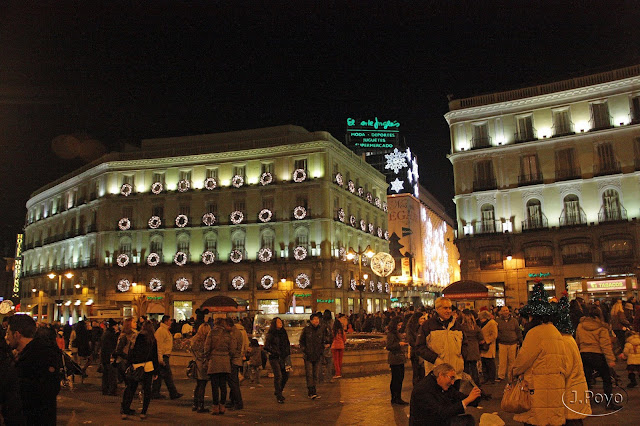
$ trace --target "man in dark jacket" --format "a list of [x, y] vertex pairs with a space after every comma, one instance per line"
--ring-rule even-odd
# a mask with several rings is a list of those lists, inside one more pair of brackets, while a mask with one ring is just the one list
[[319, 367], [322, 360], [324, 349], [330, 347], [330, 341], [329, 334], [326, 327], [320, 327], [320, 316], [316, 314], [312, 314], [310, 318], [310, 323], [302, 332], [299, 343], [305, 363], [306, 380], [308, 389], [308, 397], [312, 399], [319, 398], [316, 389], [316, 383], [318, 380]]
[[112, 356], [116, 349], [118, 338], [114, 328], [116, 323], [113, 319], [109, 319], [106, 323], [106, 329], [101, 337], [101, 348], [100, 359], [102, 367], [102, 395], [116, 395], [117, 381], [117, 369], [115, 363], [112, 363]]
[[453, 385], [457, 376], [454, 368], [446, 362], [435, 367], [433, 371], [416, 384], [412, 392], [410, 406], [410, 426], [427, 425], [431, 426], [460, 425], [475, 425], [474, 417], [469, 414], [464, 414], [467, 406], [481, 396], [480, 388], [474, 387], [468, 396], [458, 391]]
[[6, 338], [7, 342], [12, 349], [16, 349], [18, 354], [15, 366], [17, 370], [24, 415], [28, 425], [56, 425], [56, 397], [60, 389], [60, 378], [59, 374], [61, 362], [61, 356], [57, 347], [46, 342], [39, 338], [34, 338], [36, 327], [35, 321], [29, 315], [15, 315], [10, 318]]

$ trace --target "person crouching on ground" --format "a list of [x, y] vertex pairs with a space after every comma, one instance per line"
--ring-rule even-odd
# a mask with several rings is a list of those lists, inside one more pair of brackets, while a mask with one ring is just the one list
[[388, 357], [388, 361], [391, 371], [391, 381], [390, 385], [391, 397], [391, 404], [404, 405], [408, 405], [408, 403], [402, 399], [401, 391], [404, 377], [406, 357], [403, 346], [409, 346], [407, 342], [402, 341], [399, 331], [403, 327], [402, 316], [396, 316], [389, 322], [387, 337], [386, 348], [389, 352]]

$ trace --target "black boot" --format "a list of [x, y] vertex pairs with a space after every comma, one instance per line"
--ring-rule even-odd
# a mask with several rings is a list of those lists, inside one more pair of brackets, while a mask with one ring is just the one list
[[637, 386], [636, 376], [635, 373], [632, 372], [628, 374], [628, 379], [629, 377], [630, 382], [627, 386], [627, 388], [632, 388]]
[[200, 399], [202, 400], [199, 401], [198, 408], [197, 412], [200, 413], [209, 413], [209, 409], [205, 408], [204, 404], [204, 400]]
[[199, 401], [197, 397], [195, 395], [194, 398], [192, 407], [192, 411], [197, 411], [199, 406]]

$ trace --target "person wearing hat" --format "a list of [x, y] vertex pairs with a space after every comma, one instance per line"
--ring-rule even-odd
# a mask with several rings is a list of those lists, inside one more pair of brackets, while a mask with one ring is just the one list
[[566, 420], [563, 399], [565, 392], [566, 380], [569, 375], [567, 368], [568, 360], [565, 354], [565, 343], [561, 334], [552, 323], [553, 311], [542, 283], [537, 283], [534, 287], [530, 297], [529, 303], [526, 307], [526, 312], [532, 319], [533, 326], [527, 334], [523, 342], [521, 349], [516, 357], [513, 369], [513, 377], [522, 376], [524, 380], [533, 391], [530, 396], [531, 400], [531, 409], [523, 413], [514, 415], [514, 421], [535, 425], [564, 425]]
[[114, 363], [112, 363], [112, 357], [117, 345], [118, 337], [115, 330], [116, 322], [111, 318], [105, 323], [106, 329], [101, 337], [101, 348], [100, 359], [102, 366], [102, 394], [115, 396], [117, 393], [117, 369]]

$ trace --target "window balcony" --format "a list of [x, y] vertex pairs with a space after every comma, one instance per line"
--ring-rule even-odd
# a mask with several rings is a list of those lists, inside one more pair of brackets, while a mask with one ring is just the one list
[[533, 257], [525, 258], [525, 266], [527, 267], [546, 266], [552, 266], [553, 264], [553, 257], [551, 256], [546, 256], [542, 257]]
[[557, 169], [555, 174], [556, 176], [556, 181], [560, 181], [567, 180], [577, 179], [581, 178], [581, 170], [578, 168], [571, 168], [569, 169]]
[[487, 234], [502, 233], [502, 222], [499, 220], [484, 220], [475, 223], [475, 227], [474, 234]]
[[518, 176], [518, 184], [519, 186], [523, 186], [543, 183], [543, 177], [542, 173], [535, 173], [533, 174], [522, 174]]
[[598, 219], [599, 223], [609, 222], [624, 221], [628, 220], [627, 216], [627, 212], [625, 208], [621, 206], [617, 209], [613, 208], [609, 208], [602, 206], [600, 210], [598, 215]]
[[552, 125], [553, 134], [552, 132], [552, 137], [558, 137], [571, 135], [575, 134], [574, 122], [570, 122], [563, 125], [553, 126]]
[[633, 261], [633, 250], [629, 248], [624, 250], [607, 251], [603, 251], [603, 259], [606, 261], [612, 261], [616, 262], [627, 260]]
[[522, 231], [541, 230], [548, 228], [548, 221], [545, 215], [541, 214], [540, 216], [536, 216], [527, 218], [527, 219], [522, 221]]
[[516, 143], [519, 143], [533, 141], [538, 139], [537, 136], [537, 132], [535, 128], [530, 128], [528, 129], [523, 129], [514, 133], [514, 139]]
[[483, 136], [481, 137], [473, 137], [471, 141], [471, 148], [474, 149], [490, 147], [491, 145], [492, 138], [489, 136]]
[[577, 264], [592, 263], [592, 254], [587, 252], [588, 253], [584, 253], [562, 254], [562, 260], [563, 264]]
[[560, 226], [578, 226], [587, 224], [587, 219], [584, 211], [581, 207], [579, 212], [573, 211], [573, 210], [567, 213], [564, 208], [559, 218], [559, 222]]
[[612, 118], [609, 114], [605, 116], [596, 116], [589, 120], [590, 124], [590, 131], [596, 131], [600, 130], [609, 129], [613, 127]]
[[497, 189], [497, 185], [496, 180], [495, 178], [488, 178], [486, 179], [478, 179], [474, 180], [473, 185], [473, 190], [476, 191], [488, 190]]
[[503, 268], [503, 264], [502, 260], [486, 259], [485, 261], [484, 259], [480, 261], [480, 268], [483, 270], [494, 270], [501, 269]]
[[616, 161], [610, 161], [603, 163], [594, 165], [594, 176], [600, 176], [621, 173], [621, 166], [619, 161], [615, 160]]

